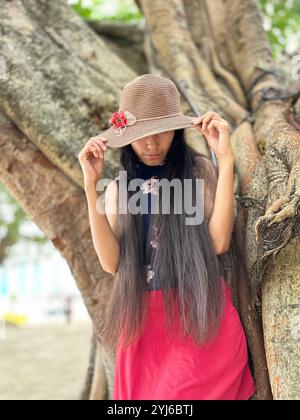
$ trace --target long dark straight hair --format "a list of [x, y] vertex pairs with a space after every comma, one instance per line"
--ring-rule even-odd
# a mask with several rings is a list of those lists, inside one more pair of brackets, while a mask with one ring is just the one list
[[[187, 225], [184, 218], [190, 215], [174, 213], [174, 190], [170, 188], [170, 214], [161, 214], [161, 193], [159, 196], [160, 210], [158, 214], [151, 214], [147, 246], [144, 246], [144, 231], [142, 214], [118, 214], [120, 238], [120, 260], [109, 301], [107, 305], [106, 318], [100, 335], [103, 343], [114, 349], [119, 337], [124, 347], [135, 341], [142, 332], [145, 324], [149, 291], [146, 290], [146, 264], [149, 249], [150, 233], [156, 225], [158, 234], [158, 245], [163, 237], [163, 242], [151, 260], [152, 269], [158, 274], [164, 297], [164, 305], [167, 332], [191, 335], [198, 345], [211, 341], [217, 334], [224, 309], [225, 297], [220, 277], [219, 261], [211, 242], [206, 218], [201, 224]], [[197, 203], [195, 182], [197, 177], [195, 157], [202, 156], [186, 143], [183, 129], [174, 130], [174, 137], [168, 152], [163, 177], [169, 180], [177, 178], [183, 183], [183, 179], [191, 179], [193, 204]], [[127, 173], [127, 182], [139, 176], [136, 165], [140, 161], [130, 144], [121, 148], [120, 168]], [[175, 325], [176, 307], [180, 309], [180, 331], [172, 329]], [[128, 190], [128, 201], [134, 192]], [[210, 179], [203, 179], [209, 188]]]

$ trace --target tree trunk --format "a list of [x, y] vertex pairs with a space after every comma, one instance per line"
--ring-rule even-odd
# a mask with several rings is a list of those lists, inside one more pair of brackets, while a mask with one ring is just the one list
[[[1, 3], [2, 11], [0, 53], [6, 60], [7, 78], [0, 81], [1, 88], [0, 143], [0, 178], [27, 212], [59, 250], [70, 266], [94, 325], [95, 333], [101, 328], [113, 277], [102, 270], [91, 240], [86, 201], [82, 187], [82, 174], [76, 156], [89, 137], [108, 127], [108, 117], [118, 109], [119, 93], [126, 83], [142, 72], [154, 72], [171, 77], [180, 89], [185, 84], [182, 106], [183, 113], [193, 115], [192, 105], [202, 113], [213, 109], [229, 121], [232, 127], [232, 142], [235, 158], [235, 219], [230, 251], [220, 258], [246, 333], [257, 390], [256, 399], [300, 398], [299, 382], [296, 377], [299, 345], [299, 263], [296, 254], [299, 231], [299, 104], [299, 91], [290, 87], [289, 82], [272, 58], [256, 2], [252, 0], [157, 0], [137, 2], [146, 19], [145, 35], [139, 46], [140, 30], [132, 39], [122, 25], [117, 31], [133, 44], [135, 63], [120, 53], [120, 36], [114, 36], [109, 25], [83, 22], [65, 3], [57, 0], [13, 0]], [[99, 399], [112, 398], [114, 354], [109, 354], [100, 342], [94, 340], [89, 369], [82, 398]], [[118, 150], [107, 152], [104, 177], [114, 177], [118, 168]], [[196, 130], [186, 130], [188, 142], [200, 151], [209, 155], [202, 137]]]
[[[1, 81], [1, 108], [20, 130], [51, 162], [78, 184], [82, 186], [82, 174], [77, 155], [84, 142], [107, 126], [108, 118], [118, 105], [118, 95], [123, 86], [136, 75], [106, 44], [75, 12], [62, 1], [56, 0], [50, 2], [46, 0], [14, 0], [9, 2], [1, 1], [2, 16], [1, 26], [2, 34], [0, 52], [6, 61], [7, 79]], [[106, 176], [112, 176], [112, 170], [116, 168], [116, 158], [109, 156]]]
[[271, 274], [268, 277], [268, 281], [263, 284], [263, 320], [268, 364], [272, 381], [272, 387], [274, 399], [287, 400], [299, 400], [299, 351], [300, 329], [300, 312], [299, 295], [300, 273], [299, 236], [290, 242], [280, 253], [277, 258]]
[[116, 22], [105, 22], [93, 20], [89, 20], [88, 23], [91, 27], [106, 43], [110, 50], [120, 57], [134, 71], [138, 74], [148, 73], [148, 69], [143, 46], [144, 31], [142, 23], [141, 25]]

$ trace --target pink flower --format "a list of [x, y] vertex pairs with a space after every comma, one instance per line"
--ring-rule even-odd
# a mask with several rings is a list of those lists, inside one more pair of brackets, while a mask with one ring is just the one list
[[116, 127], [116, 128], [123, 127], [127, 125], [127, 119], [124, 112], [122, 111], [118, 112], [113, 113], [110, 119], [110, 123]]

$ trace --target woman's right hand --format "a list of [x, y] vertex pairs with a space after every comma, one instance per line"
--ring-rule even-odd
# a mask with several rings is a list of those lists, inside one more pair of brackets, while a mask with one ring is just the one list
[[84, 182], [85, 186], [91, 184], [96, 184], [101, 176], [103, 172], [104, 160], [104, 155], [107, 148], [105, 144], [107, 140], [106, 138], [98, 136], [94, 136], [96, 137], [91, 137], [79, 153], [78, 158], [83, 172], [84, 178]]

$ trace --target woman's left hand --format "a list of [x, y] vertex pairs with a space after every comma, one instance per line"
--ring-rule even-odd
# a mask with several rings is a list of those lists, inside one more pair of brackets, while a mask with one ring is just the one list
[[230, 136], [230, 127], [228, 122], [222, 118], [216, 113], [212, 111], [210, 111], [199, 117], [196, 117], [192, 120], [195, 125], [195, 128], [203, 134], [207, 140], [209, 145], [212, 149], [218, 159], [222, 159], [228, 157], [233, 157], [233, 153], [231, 145]]

